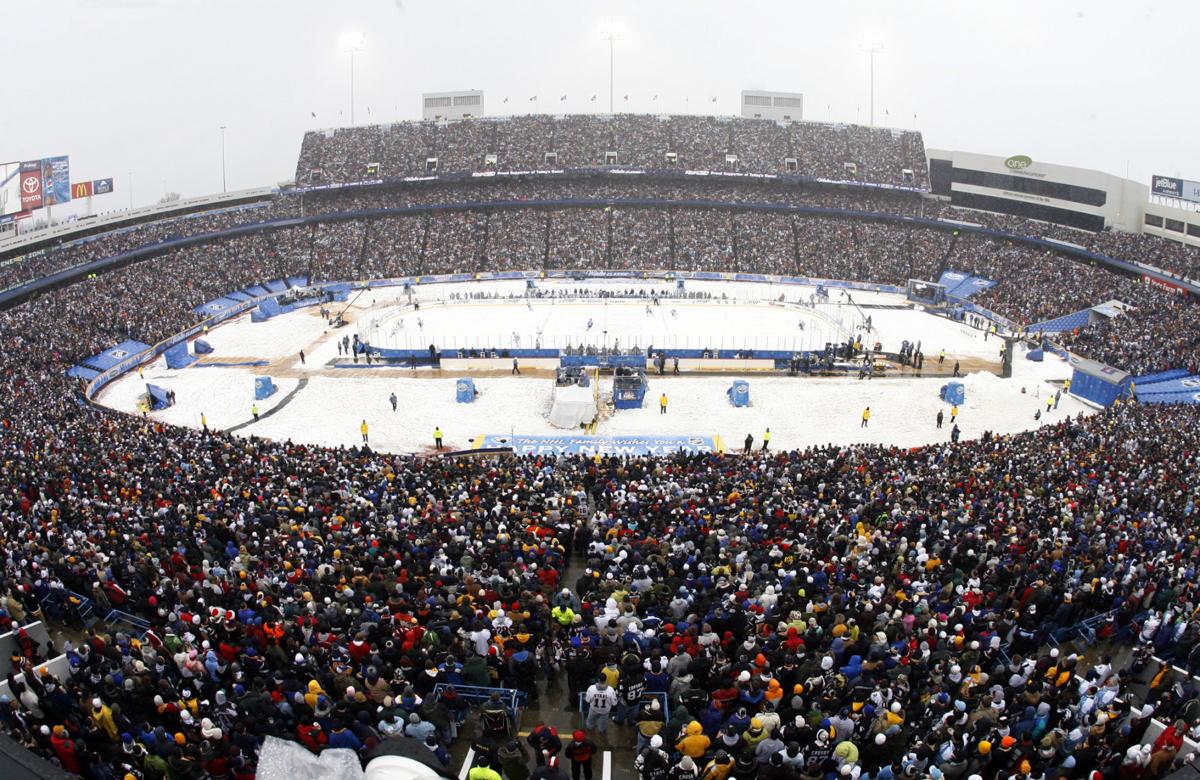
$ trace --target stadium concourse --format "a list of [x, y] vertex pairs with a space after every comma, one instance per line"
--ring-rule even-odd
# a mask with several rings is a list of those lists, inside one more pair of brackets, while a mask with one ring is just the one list
[[[101, 263], [0, 313], [0, 521], [4, 522], [3, 619], [21, 627], [36, 617], [73, 627], [77, 640], [53, 647], [20, 644], [0, 707], [3, 729], [29, 749], [86, 778], [253, 778], [263, 740], [277, 736], [313, 751], [411, 748], [458, 775], [464, 757], [485, 758], [507, 778], [563, 778], [565, 766], [597, 749], [595, 772], [650, 778], [1159, 778], [1190, 758], [1200, 719], [1196, 515], [1200, 428], [1196, 405], [1125, 403], [1029, 431], [907, 448], [847, 442], [738, 456], [444, 458], [383, 454], [364, 446], [325, 447], [177, 426], [88, 404], [67, 368], [127, 338], [153, 344], [196, 323], [204, 302], [270, 279], [357, 280], [459, 271], [648, 267], [774, 273], [898, 284], [956, 269], [1000, 282], [975, 300], [1021, 326], [1117, 298], [1135, 306], [1128, 314], [1068, 336], [1077, 351], [1136, 373], [1197, 367], [1192, 300], [1029, 240], [1056, 232], [1044, 225], [953, 210], [912, 193], [806, 180], [734, 184], [690, 181], [672, 173], [620, 182], [595, 174], [384, 184], [277, 196], [250, 207], [172, 218], [11, 259], [2, 272], [11, 284], [99, 259]], [[489, 145], [416, 125], [386, 136], [347, 130], [305, 142], [305, 159], [347, 182], [373, 153], [397, 174], [442, 137], [446, 169], [476, 166]], [[923, 162], [920, 137], [812, 127], [788, 130], [806, 136], [802, 177], [853, 154], [870, 184], [905, 180], [896, 163]], [[749, 160], [756, 131], [719, 133], [703, 118], [665, 123], [670, 151], [721, 164], [732, 140]], [[1073, 245], [1191, 275], [1195, 257], [1147, 237], [1072, 234]], [[540, 151], [548, 118], [489, 131], [507, 149]], [[657, 157], [664, 125], [632, 121], [615, 142]], [[469, 700], [474, 688], [518, 690], [528, 704], [518, 724], [492, 699]], [[936, 220], [944, 215], [997, 228], [992, 234]], [[547, 755], [562, 768], [533, 769]]]

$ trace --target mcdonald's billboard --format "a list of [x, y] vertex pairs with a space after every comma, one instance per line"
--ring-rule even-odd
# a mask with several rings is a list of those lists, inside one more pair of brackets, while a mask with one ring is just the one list
[[72, 199], [91, 197], [93, 193], [93, 182], [88, 181], [76, 182], [71, 184], [71, 195]]

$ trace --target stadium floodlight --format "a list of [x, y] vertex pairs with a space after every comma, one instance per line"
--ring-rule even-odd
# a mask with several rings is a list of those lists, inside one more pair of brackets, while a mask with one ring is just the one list
[[355, 55], [365, 47], [366, 36], [364, 32], [345, 32], [339, 39], [340, 48], [350, 54], [350, 125], [355, 126], [355, 85], [354, 81]]
[[874, 127], [874, 65], [875, 55], [884, 51], [884, 47], [882, 41], [874, 38], [868, 38], [860, 41], [859, 50], [869, 53], [869, 63], [870, 106], [869, 121], [870, 125]]
[[616, 41], [624, 40], [625, 28], [623, 23], [617, 22], [610, 19], [608, 23], [600, 26], [600, 39], [608, 42], [610, 53], [610, 114], [614, 114], [614, 45]]

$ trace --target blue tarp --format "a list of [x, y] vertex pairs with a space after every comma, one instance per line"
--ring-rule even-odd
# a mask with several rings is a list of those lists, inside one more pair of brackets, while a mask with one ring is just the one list
[[963, 404], [965, 400], [965, 386], [960, 382], [950, 382], [940, 387], [939, 397], [948, 404], [957, 405]]
[[1026, 359], [1036, 362], [1043, 362], [1045, 350], [1041, 347], [1039, 347], [1030, 351], [1026, 355]]
[[86, 381], [90, 381], [100, 374], [101, 372], [79, 365], [70, 367], [65, 373], [68, 376], [82, 379]]
[[267, 318], [277, 316], [283, 313], [278, 302], [277, 298], [271, 297], [263, 300], [259, 303], [258, 311], [262, 313]]
[[263, 400], [268, 398], [276, 392], [277, 388], [270, 377], [264, 376], [255, 376], [255, 392], [254, 394], [255, 400]]
[[268, 289], [261, 285], [256, 284], [243, 289], [243, 291], [253, 297], [257, 297], [267, 295], [271, 292]]
[[211, 354], [213, 350], [212, 346], [206, 341], [202, 339], [197, 339], [193, 344], [193, 352], [198, 355], [205, 354]]
[[1186, 378], [1192, 373], [1186, 369], [1172, 369], [1164, 371], [1136, 377], [1134, 381], [1137, 387], [1144, 387], [1151, 384], [1177, 379]]
[[164, 357], [168, 368], [174, 370], [183, 369], [195, 362], [196, 356], [188, 354], [187, 341], [183, 341], [168, 348], [164, 353]]
[[239, 301], [229, 296], [223, 296], [196, 307], [192, 311], [200, 317], [209, 317], [220, 314], [225, 311], [238, 305]]
[[171, 404], [171, 402], [166, 389], [159, 386], [147, 383], [146, 387], [150, 398], [151, 407], [154, 411], [168, 408]]
[[964, 272], [948, 270], [941, 274], [938, 283], [945, 287], [946, 295], [961, 298], [966, 298], [995, 286], [997, 282], [984, 278], [972, 276]]
[[280, 293], [285, 291], [288, 289], [285, 281], [277, 279], [278, 280], [270, 280], [265, 283], [265, 287], [273, 293]]
[[749, 390], [748, 382], [741, 380], [737, 380], [732, 383], [731, 387], [727, 389], [727, 396], [731, 404], [735, 407], [748, 407], [750, 403]]
[[473, 379], [469, 378], [459, 378], [456, 383], [456, 401], [459, 403], [474, 403], [476, 393]]
[[1200, 392], [1200, 376], [1191, 375], [1179, 378], [1143, 384], [1135, 381], [1134, 387], [1136, 396], [1140, 399], [1151, 396], [1163, 394], [1171, 394], [1193, 392]]
[[81, 366], [101, 372], [108, 370], [122, 361], [135, 355], [150, 349], [150, 345], [134, 340], [127, 340], [86, 359], [81, 362]]

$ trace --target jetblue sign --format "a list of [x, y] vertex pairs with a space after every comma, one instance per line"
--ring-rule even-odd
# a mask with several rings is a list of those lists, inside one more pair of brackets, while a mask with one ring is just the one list
[[1152, 179], [1152, 194], [1160, 196], [1194, 202], [1200, 202], [1200, 182], [1167, 176], [1155, 175]]

